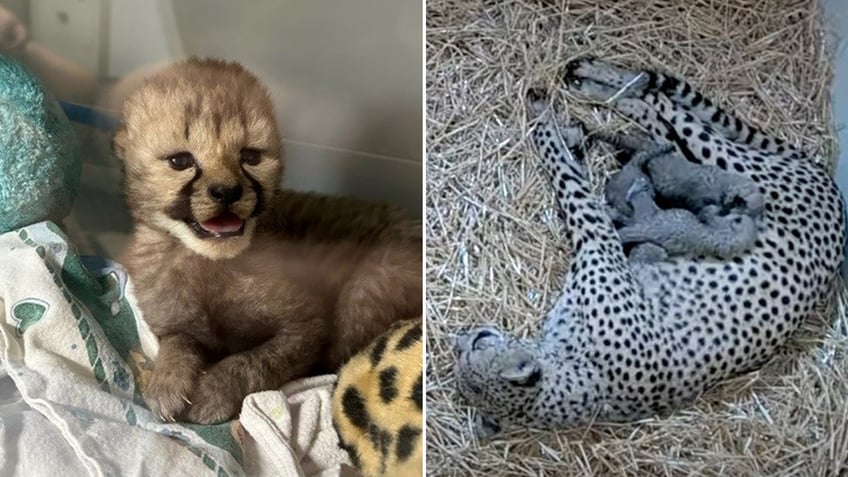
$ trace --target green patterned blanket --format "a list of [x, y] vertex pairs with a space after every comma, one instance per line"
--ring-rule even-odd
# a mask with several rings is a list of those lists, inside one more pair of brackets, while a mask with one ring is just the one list
[[246, 398], [241, 420], [212, 426], [161, 423], [146, 407], [140, 389], [150, 372], [157, 345], [135, 305], [127, 275], [117, 263], [92, 257], [80, 257], [58, 226], [47, 221], [0, 236], [0, 318], [2, 323], [0, 399], [0, 438], [16, 446], [3, 445], [0, 454], [0, 475], [56, 475], [57, 465], [62, 465], [61, 475], [189, 475], [193, 476], [286, 475], [340, 475], [347, 458], [335, 448], [335, 435], [329, 423], [329, 396], [333, 377], [322, 377], [296, 382], [279, 392], [260, 393]]

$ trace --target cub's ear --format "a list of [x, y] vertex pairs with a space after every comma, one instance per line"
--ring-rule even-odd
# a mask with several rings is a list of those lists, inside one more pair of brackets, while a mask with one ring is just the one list
[[517, 386], [534, 386], [541, 378], [541, 367], [533, 355], [527, 351], [519, 349], [508, 350], [503, 362], [503, 366], [500, 372], [500, 377]]

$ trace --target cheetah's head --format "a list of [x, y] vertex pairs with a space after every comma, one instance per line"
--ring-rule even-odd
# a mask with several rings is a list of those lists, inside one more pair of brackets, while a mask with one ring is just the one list
[[480, 438], [487, 438], [500, 431], [502, 425], [509, 421], [514, 424], [529, 420], [526, 411], [538, 394], [542, 379], [542, 368], [534, 353], [535, 348], [527, 342], [508, 337], [494, 327], [478, 327], [461, 334], [456, 341], [456, 358], [454, 370], [459, 392], [478, 412], [475, 424], [475, 431]]
[[129, 208], [135, 222], [172, 236], [193, 252], [211, 259], [233, 258], [249, 246], [262, 211], [268, 209], [277, 191], [283, 169], [281, 139], [269, 95], [259, 79], [238, 64], [216, 60], [192, 58], [172, 65], [153, 75], [128, 97], [123, 107], [123, 123], [114, 136], [113, 147], [124, 168], [124, 188]]

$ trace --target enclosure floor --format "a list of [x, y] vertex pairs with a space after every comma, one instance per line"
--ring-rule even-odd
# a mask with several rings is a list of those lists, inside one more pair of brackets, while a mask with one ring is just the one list
[[[836, 143], [831, 107], [832, 53], [822, 46], [825, 15], [818, 0], [700, 0], [682, 3], [668, 0], [538, 1], [429, 0], [427, 8], [427, 285], [428, 344], [427, 409], [428, 474], [436, 476], [544, 475], [563, 476], [727, 475], [732, 476], [786, 475], [837, 476], [848, 472], [848, 343], [844, 290], [828, 298], [779, 355], [763, 369], [722, 384], [685, 409], [670, 416], [627, 425], [590, 427], [556, 432], [512, 431], [484, 445], [471, 436], [471, 412], [455, 391], [452, 373], [452, 338], [459, 329], [492, 322], [520, 336], [534, 336], [558, 292], [569, 260], [568, 244], [546, 182], [528, 142], [522, 94], [529, 85], [542, 85], [554, 91], [555, 101], [592, 128], [619, 129], [632, 127], [619, 117], [569, 97], [558, 82], [565, 62], [586, 53], [623, 63], [664, 69], [685, 77], [705, 93], [757, 125], [802, 146], [823, 167], [834, 168]], [[614, 166], [610, 154], [594, 153], [587, 157], [598, 189]], [[848, 6], [840, 0], [833, 0], [844, 11]]]

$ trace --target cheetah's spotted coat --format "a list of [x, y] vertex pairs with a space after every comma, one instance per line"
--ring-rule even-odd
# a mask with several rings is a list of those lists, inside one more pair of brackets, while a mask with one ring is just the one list
[[341, 448], [346, 449], [353, 463], [364, 477], [415, 477], [421, 475], [423, 460], [423, 415], [422, 411], [423, 365], [422, 323], [420, 319], [402, 322], [375, 340], [369, 347], [353, 357], [339, 370], [337, 386], [333, 394], [333, 423], [339, 435]]
[[539, 340], [514, 339], [493, 327], [474, 328], [458, 337], [455, 371], [459, 391], [478, 411], [477, 431], [486, 436], [505, 425], [553, 428], [584, 424], [590, 421], [629, 421], [669, 410], [686, 403], [723, 379], [758, 367], [771, 358], [826, 293], [841, 264], [845, 245], [843, 200], [830, 176], [795, 148], [748, 125], [717, 106], [682, 80], [651, 71], [635, 72], [587, 57], [568, 64], [565, 79], [571, 90], [600, 101], [612, 98], [608, 105], [648, 129], [658, 141], [671, 141], [686, 160], [744, 174], [759, 185], [765, 198], [762, 226], [753, 250], [725, 261], [707, 257], [679, 257], [653, 264], [627, 262], [620, 241], [600, 199], [593, 194], [579, 153], [581, 125], [559, 128], [552, 112], [539, 97], [530, 97], [531, 114], [538, 116], [532, 136], [554, 187], [556, 200], [564, 215], [574, 252], [563, 290], [546, 319]]

